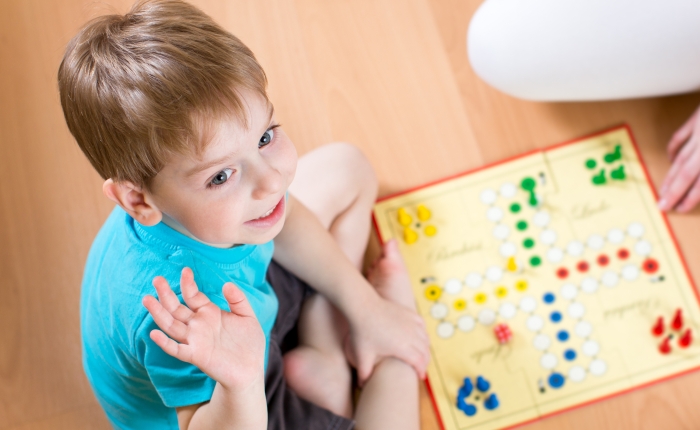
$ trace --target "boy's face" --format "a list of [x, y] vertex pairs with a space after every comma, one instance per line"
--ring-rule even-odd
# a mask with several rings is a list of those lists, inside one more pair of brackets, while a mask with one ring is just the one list
[[212, 140], [199, 156], [174, 155], [153, 180], [151, 186], [151, 198], [163, 214], [163, 221], [179, 231], [203, 242], [220, 247], [229, 247], [235, 244], [262, 244], [272, 239], [281, 231], [285, 218], [285, 194], [294, 176], [297, 163], [297, 153], [292, 143], [274, 121], [272, 106], [267, 104], [261, 96], [247, 92], [242, 94], [243, 105], [247, 106], [249, 127], [245, 127], [236, 119], [223, 120], [215, 124]]

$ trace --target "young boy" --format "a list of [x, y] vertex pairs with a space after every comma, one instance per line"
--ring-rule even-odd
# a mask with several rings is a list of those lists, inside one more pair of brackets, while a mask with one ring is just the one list
[[[423, 377], [428, 358], [425, 327], [413, 308], [406, 272], [395, 245], [390, 243], [369, 275], [375, 290], [359, 271], [370, 228], [369, 215], [378, 188], [371, 167], [357, 149], [345, 144], [327, 145], [297, 160], [295, 149], [278, 124], [266, 93], [266, 76], [248, 48], [197, 9], [177, 0], [155, 0], [138, 2], [126, 16], [103, 16], [89, 23], [69, 44], [58, 74], [61, 102], [69, 129], [96, 170], [105, 180], [102, 191], [117, 205], [96, 238], [88, 257], [82, 289], [81, 316], [84, 370], [112, 424], [118, 428], [347, 429], [414, 429], [418, 427], [416, 372]], [[351, 380], [347, 358], [356, 368], [364, 389], [353, 414], [350, 393]]]

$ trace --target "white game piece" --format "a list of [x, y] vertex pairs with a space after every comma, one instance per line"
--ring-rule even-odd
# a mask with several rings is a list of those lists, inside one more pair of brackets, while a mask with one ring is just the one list
[[478, 316], [478, 321], [483, 325], [490, 325], [494, 323], [496, 319], [496, 315], [494, 311], [490, 309], [486, 308], [481, 310]]
[[458, 294], [462, 289], [462, 282], [458, 279], [453, 278], [448, 280], [447, 280], [444, 285], [444, 291], [449, 294]]
[[623, 278], [628, 281], [632, 281], [636, 280], [639, 275], [639, 270], [637, 266], [630, 264], [623, 266], [621, 274]]
[[489, 205], [493, 204], [496, 200], [497, 196], [496, 192], [491, 189], [484, 189], [480, 194], [480, 199], [484, 204]]
[[578, 289], [574, 284], [569, 283], [565, 284], [561, 287], [561, 293], [562, 297], [569, 300], [573, 300], [577, 295], [578, 293]]
[[607, 370], [607, 366], [605, 362], [600, 359], [596, 359], [590, 362], [589, 369], [590, 373], [596, 376], [600, 376], [604, 374]]
[[574, 329], [576, 335], [582, 338], [587, 338], [592, 332], [592, 326], [589, 322], [585, 321], [579, 321], [576, 325]]
[[582, 291], [583, 291], [590, 294], [595, 292], [598, 290], [599, 284], [597, 280], [591, 277], [585, 277], [581, 282], [580, 286]]
[[441, 322], [437, 327], [437, 335], [442, 338], [446, 339], [451, 337], [454, 333], [455, 329], [452, 323], [448, 322]]
[[535, 332], [536, 332], [540, 331], [544, 324], [543, 320], [540, 316], [536, 315], [531, 315], [526, 321], [526, 325], [529, 330]]
[[465, 280], [465, 284], [470, 287], [474, 289], [478, 288], [482, 285], [483, 281], [482, 275], [476, 272], [471, 272], [466, 276]]
[[521, 299], [520, 304], [520, 308], [523, 312], [530, 313], [534, 311], [536, 307], [537, 302], [536, 301], [533, 297], [529, 296], [526, 296]]
[[597, 250], [602, 248], [604, 245], [604, 238], [599, 235], [595, 235], [595, 234], [588, 237], [587, 242], [587, 246], [591, 249]]
[[512, 303], [506, 302], [500, 306], [499, 313], [499, 315], [504, 319], [509, 319], [513, 318], [516, 314], [517, 310], [515, 306]]
[[443, 319], [448, 313], [448, 308], [445, 304], [439, 303], [435, 303], [431, 308], [430, 313], [433, 318], [439, 320]]
[[547, 245], [552, 245], [556, 242], [557, 238], [557, 235], [555, 231], [548, 229], [541, 231], [540, 238], [541, 242]]
[[585, 379], [586, 373], [585, 369], [580, 366], [574, 366], [569, 370], [568, 374], [569, 378], [572, 382], [581, 382]]
[[625, 236], [623, 231], [619, 229], [615, 228], [612, 228], [608, 233], [607, 237], [608, 241], [614, 244], [618, 244], [623, 242]]
[[641, 256], [646, 256], [650, 254], [652, 250], [652, 245], [648, 242], [644, 240], [639, 240], [635, 245], [634, 249], [637, 254]]
[[494, 227], [494, 228], [492, 233], [494, 237], [498, 239], [503, 240], [507, 239], [510, 234], [510, 229], [504, 224], [499, 224]]
[[507, 198], [511, 198], [515, 196], [517, 191], [517, 187], [514, 184], [510, 183], [505, 183], [501, 185], [500, 189], [500, 193], [502, 197]]
[[496, 266], [492, 266], [487, 269], [487, 270], [485, 275], [488, 280], [495, 283], [501, 280], [501, 279], [503, 275], [503, 269], [500, 267]]
[[551, 217], [549, 213], [547, 211], [541, 210], [536, 213], [533, 217], [533, 223], [538, 226], [543, 228], [547, 226], [550, 222], [551, 221]]
[[551, 353], [547, 353], [542, 355], [540, 362], [541, 366], [545, 369], [551, 369], [555, 368], [558, 362], [558, 361], [557, 357], [553, 354]]
[[546, 255], [548, 260], [552, 263], [557, 263], [561, 262], [564, 256], [564, 255], [563, 251], [559, 248], [555, 247], [553, 247], [548, 250]]
[[473, 317], [469, 315], [465, 315], [461, 317], [457, 320], [457, 325], [460, 330], [464, 332], [468, 332], [474, 329], [475, 325], [475, 321]]
[[584, 245], [580, 242], [575, 240], [568, 243], [567, 248], [567, 253], [570, 255], [575, 256], [579, 256], [583, 253], [584, 249]]
[[619, 281], [619, 277], [617, 273], [612, 271], [606, 271], [602, 274], [601, 278], [601, 282], [607, 287], [611, 288], [615, 287], [618, 283]]
[[507, 258], [512, 256], [516, 254], [517, 249], [516, 245], [510, 242], [504, 242], [500, 247], [499, 251], [502, 256]]
[[582, 303], [576, 302], [570, 304], [567, 310], [570, 317], [574, 319], [578, 319], [582, 318], [585, 313], [585, 307]]
[[493, 222], [497, 222], [501, 220], [503, 217], [503, 211], [498, 207], [493, 206], [495, 207], [491, 207], [487, 210], [486, 215], [487, 219]]
[[599, 345], [596, 341], [592, 340], [588, 340], [583, 343], [582, 348], [582, 352], [586, 355], [592, 357], [596, 356], [600, 350], [600, 346]]
[[633, 223], [628, 226], [627, 232], [631, 237], [636, 238], [641, 238], [644, 234], [645, 230], [643, 225], [640, 223]]
[[533, 340], [533, 344], [534, 346], [537, 350], [544, 351], [548, 349], [551, 343], [551, 341], [549, 337], [545, 334], [540, 334], [536, 335]]

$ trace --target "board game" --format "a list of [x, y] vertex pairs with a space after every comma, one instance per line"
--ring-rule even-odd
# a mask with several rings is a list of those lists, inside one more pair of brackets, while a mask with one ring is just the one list
[[428, 386], [444, 430], [485, 429], [511, 427], [614, 395], [700, 367], [700, 347], [695, 339], [700, 321], [699, 299], [664, 215], [657, 209], [656, 198], [628, 126], [624, 126], [532, 153], [378, 201], [374, 209], [374, 223], [382, 242], [395, 238], [407, 265], [420, 314], [424, 317], [431, 340], [431, 361], [428, 371]]

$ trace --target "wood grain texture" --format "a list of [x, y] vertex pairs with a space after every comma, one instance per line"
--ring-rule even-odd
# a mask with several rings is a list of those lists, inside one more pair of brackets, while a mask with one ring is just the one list
[[[465, 37], [468, 23], [481, 0], [362, 0], [344, 1], [304, 0], [198, 0], [193, 2], [252, 47], [269, 76], [270, 94], [281, 122], [301, 154], [330, 141], [349, 141], [361, 147], [377, 168], [383, 194], [415, 186], [531, 149], [567, 140], [624, 122], [631, 124], [655, 184], [659, 184], [669, 166], [664, 153], [666, 140], [700, 102], [698, 95], [599, 103], [533, 103], [513, 99], [490, 88], [477, 78], [467, 62]], [[89, 18], [104, 13], [125, 13], [131, 0], [7, 0], [0, 21], [0, 309], [0, 429], [44, 429], [109, 428], [82, 372], [79, 333], [79, 293], [83, 267], [90, 243], [113, 206], [101, 195], [101, 180], [81, 154], [65, 126], [58, 99], [55, 76], [66, 43]], [[693, 400], [700, 397], [700, 374], [694, 373], [529, 425], [531, 429], [644, 428], [699, 428], [700, 412]], [[700, 234], [697, 211], [688, 216], [671, 215], [671, 223], [696, 279], [700, 276]], [[421, 413], [423, 429], [438, 429], [430, 401], [422, 389]]]

